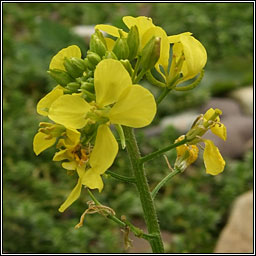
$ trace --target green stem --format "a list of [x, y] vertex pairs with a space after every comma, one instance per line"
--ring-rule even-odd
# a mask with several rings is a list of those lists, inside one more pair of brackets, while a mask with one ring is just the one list
[[153, 253], [164, 253], [164, 249], [159, 226], [157, 218], [156, 211], [154, 205], [149, 188], [143, 164], [140, 160], [140, 153], [137, 144], [133, 129], [128, 127], [123, 127], [125, 136], [127, 141], [127, 151], [129, 155], [131, 164], [134, 172], [134, 176], [136, 180], [136, 184], [139, 194], [144, 214], [146, 224], [148, 229], [148, 233], [154, 237], [149, 240]]
[[152, 74], [150, 70], [147, 72], [146, 73], [146, 77], [148, 81], [154, 85], [159, 86], [157, 87], [164, 88], [166, 86], [165, 83], [162, 82], [156, 79]]
[[169, 90], [166, 86], [160, 95], [157, 99], [156, 101], [157, 105], [159, 105], [163, 99], [167, 96], [170, 91], [170, 88]]
[[138, 71], [140, 65], [141, 57], [138, 57], [137, 61], [135, 65], [134, 71], [132, 77], [132, 78], [133, 84]]
[[143, 77], [146, 72], [144, 71], [146, 70], [141, 70], [140, 72], [134, 81], [134, 84], [137, 84]]
[[170, 173], [158, 183], [151, 193], [153, 200], [154, 200], [158, 192], [161, 188], [162, 187], [173, 177], [177, 174], [181, 172], [181, 170], [179, 169], [175, 169]]
[[189, 141], [185, 138], [184, 140], [178, 142], [166, 147], [149, 154], [145, 156], [140, 158], [140, 162], [143, 163], [152, 159], [172, 149], [177, 147], [178, 146], [185, 144], [185, 143]]
[[[131, 231], [133, 232], [135, 236], [140, 237], [147, 240], [150, 240], [155, 237], [150, 234], [146, 234], [140, 229], [136, 227], [132, 224], [126, 220], [127, 221], [123, 221], [116, 217], [117, 216], [112, 215], [108, 214], [110, 215], [105, 216], [115, 222], [120, 226], [124, 228], [127, 228], [125, 227], [129, 226]], [[95, 197], [92, 192], [88, 189], [87, 190], [91, 198], [97, 206], [98, 205], [102, 205]]]
[[129, 177], [121, 175], [118, 174], [108, 170], [106, 173], [107, 174], [111, 175], [112, 177], [120, 180], [123, 181], [131, 183], [135, 183], [136, 181], [134, 177]]

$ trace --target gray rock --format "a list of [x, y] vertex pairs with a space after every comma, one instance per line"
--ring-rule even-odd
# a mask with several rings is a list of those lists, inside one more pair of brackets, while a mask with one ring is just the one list
[[227, 116], [236, 115], [241, 115], [240, 105], [234, 100], [229, 98], [212, 98], [204, 105], [203, 105], [201, 109], [201, 113], [205, 113], [208, 109], [213, 108], [217, 108], [221, 110], [222, 110], [223, 114], [222, 114], [221, 118], [223, 118]]
[[249, 87], [240, 88], [230, 93], [230, 97], [231, 97], [239, 102], [245, 114], [253, 115], [253, 87], [251, 86], [247, 86]]
[[176, 115], [170, 116], [163, 118], [160, 124], [161, 129], [165, 129], [167, 127], [171, 125], [175, 127], [176, 129], [182, 133], [186, 133], [191, 127], [196, 118], [201, 114], [195, 111], [187, 111]]
[[89, 44], [91, 36], [95, 31], [94, 28], [96, 26], [92, 25], [79, 25], [74, 27], [73, 26], [72, 30], [74, 33], [81, 37], [85, 39], [85, 41]]
[[238, 197], [234, 203], [233, 207], [227, 224], [223, 231], [222, 231], [214, 251], [214, 253], [253, 253], [253, 191], [250, 191]]

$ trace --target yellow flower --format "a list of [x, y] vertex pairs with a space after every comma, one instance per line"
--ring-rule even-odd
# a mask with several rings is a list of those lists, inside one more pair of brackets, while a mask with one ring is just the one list
[[[66, 210], [73, 202], [79, 198], [83, 184], [91, 189], [97, 189], [101, 192], [103, 188], [103, 182], [101, 176], [113, 163], [118, 151], [118, 145], [112, 133], [107, 125], [104, 124], [99, 126], [94, 147], [92, 152], [90, 148], [86, 150], [80, 148], [80, 151], [79, 150], [75, 141], [73, 145], [69, 147], [66, 151], [59, 154], [58, 157], [61, 155], [68, 159], [72, 159], [72, 153], [74, 154], [73, 156], [74, 160], [70, 162], [65, 162], [61, 165], [66, 169], [71, 170], [77, 170], [78, 176], [79, 176], [77, 184], [68, 197], [64, 203], [60, 206], [59, 211], [62, 212]], [[78, 152], [80, 153], [80, 159], [78, 155]]]
[[77, 95], [63, 95], [53, 102], [50, 108], [48, 117], [52, 120], [67, 127], [75, 129], [80, 129], [84, 127], [88, 120], [88, 115], [97, 117], [107, 119], [110, 123], [124, 125], [136, 128], [144, 127], [152, 122], [156, 112], [156, 104], [153, 95], [146, 89], [139, 85], [133, 85], [129, 74], [119, 61], [111, 59], [107, 59], [100, 62], [95, 69], [94, 82], [96, 97], [95, 107], [86, 102], [84, 99]]
[[[89, 157], [88, 166], [78, 166], [73, 163], [63, 163], [63, 168], [76, 168], [79, 176], [79, 180], [77, 185], [71, 193], [67, 200], [59, 211], [66, 209], [79, 195], [82, 184], [92, 189], [97, 188], [100, 192], [103, 187], [101, 176], [112, 164], [118, 152], [118, 145], [109, 127], [109, 123], [139, 128], [150, 124], [154, 117], [156, 112], [156, 104], [153, 95], [146, 89], [139, 85], [133, 85], [129, 74], [120, 62], [112, 59], [108, 59], [100, 62], [95, 69], [94, 78], [94, 82], [96, 97], [96, 102], [90, 104], [78, 95], [63, 95], [57, 98], [51, 105], [48, 113], [48, 117], [55, 122], [71, 129], [81, 129], [90, 121], [99, 124], [94, 147]], [[66, 148], [63, 152], [58, 152], [56, 156], [68, 159], [69, 153], [74, 151], [75, 142], [70, 148]]]
[[[143, 16], [135, 17], [137, 18], [130, 16], [126, 16], [122, 18], [125, 24], [129, 29], [133, 26], [137, 26], [139, 33], [140, 44], [139, 51], [143, 49], [143, 48], [147, 43], [153, 36], [161, 38], [160, 55], [158, 62], [156, 64], [156, 68], [160, 73], [160, 69], [159, 65], [161, 65], [167, 72], [169, 57], [169, 49], [170, 49], [167, 35], [165, 31], [160, 27], [154, 25], [151, 18]], [[120, 37], [119, 31], [120, 29], [114, 26], [100, 24], [95, 27], [95, 29], [99, 29], [115, 37]], [[122, 31], [123, 37], [127, 37], [128, 34], [126, 32]]]
[[178, 81], [180, 83], [193, 78], [201, 72], [205, 65], [207, 60], [207, 53], [203, 45], [196, 39], [192, 36], [190, 32], [186, 32], [178, 35], [170, 36], [168, 38], [169, 43], [173, 44], [173, 61], [172, 65], [174, 68], [170, 70], [169, 77], [175, 77], [175, 66], [180, 64], [181, 66], [178, 71], [182, 73], [182, 79]]
[[[216, 175], [223, 172], [225, 166], [225, 162], [220, 153], [218, 148], [214, 144], [211, 140], [204, 139], [200, 137], [206, 132], [209, 128], [213, 133], [225, 141], [227, 135], [226, 128], [224, 124], [220, 123], [219, 115], [223, 113], [218, 109], [214, 109], [210, 108], [202, 117], [197, 119], [195, 123], [187, 134], [186, 138], [190, 140], [186, 143], [176, 148], [177, 152], [177, 162], [179, 163], [182, 161], [179, 161], [182, 157], [185, 162], [186, 166], [192, 163], [197, 159], [198, 153], [198, 149], [196, 145], [199, 142], [204, 142], [205, 146], [203, 155], [204, 163], [206, 168], [206, 172], [212, 175]], [[183, 140], [186, 137], [182, 134], [175, 142]], [[185, 156], [186, 152], [190, 153]]]

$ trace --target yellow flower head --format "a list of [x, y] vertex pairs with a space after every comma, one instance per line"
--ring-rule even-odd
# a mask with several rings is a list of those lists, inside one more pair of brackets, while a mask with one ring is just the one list
[[[187, 143], [176, 148], [177, 152], [177, 159], [179, 159], [187, 153], [185, 152], [189, 152], [189, 156], [185, 157], [188, 165], [196, 160], [197, 156], [198, 149], [196, 145], [199, 142], [204, 142], [205, 145], [203, 157], [206, 169], [206, 173], [208, 173], [212, 175], [216, 175], [223, 172], [225, 166], [225, 162], [220, 153], [218, 148], [214, 144], [211, 140], [204, 139], [200, 137], [206, 132], [209, 128], [213, 133], [222, 139], [226, 141], [226, 128], [224, 124], [220, 123], [220, 119], [219, 117], [222, 113], [220, 109], [215, 109], [210, 108], [207, 112], [196, 120], [191, 129], [186, 135], [186, 137], [189, 141]], [[184, 135], [176, 139], [176, 142], [180, 141], [184, 139]]]
[[[172, 65], [178, 65], [180, 70], [178, 71], [182, 73], [182, 79], [178, 81], [180, 83], [193, 78], [201, 72], [205, 65], [207, 60], [207, 53], [203, 45], [196, 39], [192, 36], [190, 32], [186, 32], [178, 35], [170, 36], [168, 38], [169, 43], [173, 44], [173, 61]], [[169, 75], [173, 76], [174, 69], [173, 71], [172, 69]]]

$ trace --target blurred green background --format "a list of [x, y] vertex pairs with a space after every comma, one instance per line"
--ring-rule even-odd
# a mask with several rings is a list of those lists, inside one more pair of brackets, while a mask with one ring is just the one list
[[[159, 110], [159, 115], [153, 125], [157, 125], [162, 117], [200, 106], [212, 97], [222, 97], [240, 87], [251, 85], [253, 78], [252, 68], [253, 38], [253, 3], [8, 3], [4, 2], [3, 9], [3, 145], [3, 248], [7, 253], [116, 253], [124, 252], [122, 233], [117, 225], [97, 214], [86, 217], [84, 226], [78, 230], [74, 228], [86, 206], [89, 197], [84, 190], [78, 201], [62, 215], [57, 210], [75, 184], [77, 178], [68, 176], [60, 164], [51, 161], [54, 151], [50, 149], [36, 157], [32, 149], [33, 136], [37, 132], [38, 124], [42, 119], [36, 112], [36, 105], [39, 99], [51, 90], [55, 84], [46, 74], [51, 57], [59, 50], [72, 44], [77, 44], [85, 55], [88, 46], [82, 38], [72, 32], [73, 27], [79, 25], [93, 25], [101, 23], [109, 23], [126, 29], [121, 18], [126, 15], [137, 16], [143, 15], [152, 17], [154, 24], [162, 26], [169, 35], [190, 31], [203, 43], [208, 53], [208, 62], [206, 68], [206, 75], [201, 85], [191, 93], [171, 94]], [[223, 174], [216, 177], [206, 175], [201, 159], [188, 171], [176, 177], [160, 191], [156, 203], [161, 229], [171, 234], [171, 242], [165, 246], [167, 253], [212, 253], [220, 232], [225, 224], [233, 201], [240, 194], [252, 188], [253, 184], [252, 178], [253, 158], [252, 150], [248, 150], [240, 159], [227, 159], [227, 167]], [[105, 185], [102, 194], [95, 193], [102, 203], [113, 208], [119, 217], [124, 214], [132, 221], [143, 223], [141, 217], [142, 211], [135, 187], [115, 181], [111, 178], [104, 179]], [[143, 153], [153, 151], [174, 141], [181, 134], [173, 127], [169, 126], [159, 136], [147, 138], [143, 129], [137, 130], [137, 136]], [[148, 177], [152, 188], [168, 171], [165, 160], [160, 157], [148, 163]], [[129, 173], [129, 164], [125, 152], [120, 152], [111, 170], [122, 174]], [[167, 154], [171, 163], [175, 161], [175, 150]]]

